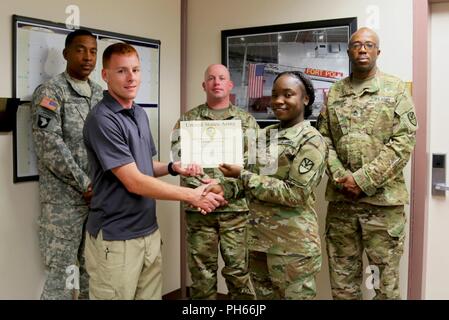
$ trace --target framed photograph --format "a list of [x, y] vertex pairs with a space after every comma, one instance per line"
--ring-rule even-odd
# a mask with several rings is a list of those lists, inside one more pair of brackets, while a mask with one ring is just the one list
[[306, 22], [225, 30], [221, 31], [222, 49], [222, 63], [229, 68], [234, 86], [231, 96], [232, 102], [253, 114], [261, 127], [277, 122], [276, 118], [270, 108], [272, 83], [277, 74], [286, 71], [300, 70], [310, 76], [314, 84], [316, 97], [312, 114], [307, 120], [315, 122], [325, 101], [330, 87], [334, 82], [350, 75], [350, 64], [347, 54], [347, 46], [350, 36], [357, 28], [357, 17]]

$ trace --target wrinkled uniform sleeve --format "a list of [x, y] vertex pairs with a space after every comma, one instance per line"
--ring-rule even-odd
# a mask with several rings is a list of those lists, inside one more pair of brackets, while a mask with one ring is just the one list
[[223, 176], [218, 179], [218, 183], [222, 186], [224, 193], [224, 198], [229, 200], [230, 199], [240, 199], [245, 197], [245, 189], [244, 187], [241, 179], [229, 178]]
[[[44, 86], [37, 88], [33, 95], [31, 107], [32, 113], [32, 126], [33, 138], [37, 155], [41, 163], [56, 176], [65, 183], [72, 186], [81, 192], [85, 192], [90, 184], [90, 180], [87, 174], [77, 164], [64, 140], [63, 136], [61, 116], [61, 108], [63, 101], [63, 94], [60, 88], [51, 88]], [[55, 110], [48, 109], [41, 106], [41, 100], [46, 97], [56, 103]]]
[[[350, 173], [350, 171], [346, 170], [344, 166], [340, 160], [334, 146], [333, 142], [332, 133], [330, 129], [330, 124], [328, 112], [329, 112], [329, 108], [324, 106], [321, 111], [317, 122], [317, 126], [319, 131], [322, 135], [328, 149], [327, 170], [326, 170], [331, 182], [338, 187], [338, 185], [335, 180], [338, 178], [341, 178]], [[334, 95], [336, 94], [332, 87], [329, 92], [329, 96], [328, 103], [332, 100]]]
[[320, 181], [325, 168], [326, 150], [325, 142], [321, 136], [317, 135], [311, 138], [301, 147], [292, 161], [287, 179], [283, 180], [268, 176], [256, 174], [246, 170], [242, 170], [241, 177], [242, 183], [247, 193], [258, 200], [290, 207], [296, 207], [306, 202], [314, 188]]
[[372, 161], [353, 173], [353, 177], [361, 189], [369, 196], [375, 195], [377, 189], [381, 187], [400, 174], [408, 162], [416, 140], [416, 135], [417, 125], [415, 109], [411, 98], [404, 85], [401, 93], [397, 99], [394, 117], [394, 122], [393, 133], [390, 139], [385, 145], [377, 157]]

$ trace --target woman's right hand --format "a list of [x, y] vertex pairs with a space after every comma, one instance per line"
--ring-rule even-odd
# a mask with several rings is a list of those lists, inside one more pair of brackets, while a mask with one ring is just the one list
[[242, 169], [242, 167], [237, 165], [227, 164], [220, 164], [219, 167], [219, 169], [223, 174], [226, 177], [238, 178]]

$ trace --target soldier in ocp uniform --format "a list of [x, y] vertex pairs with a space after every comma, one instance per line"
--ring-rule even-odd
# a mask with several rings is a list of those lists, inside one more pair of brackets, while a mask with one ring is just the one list
[[[248, 270], [247, 245], [247, 232], [246, 228], [248, 216], [248, 208], [245, 198], [228, 202], [226, 206], [217, 208], [213, 213], [203, 216], [195, 209], [186, 207], [187, 243], [189, 269], [191, 274], [192, 284], [190, 288], [190, 295], [192, 299], [217, 299], [218, 244], [225, 264], [222, 274], [225, 278], [230, 297], [234, 299], [254, 299], [254, 290], [250, 281]], [[253, 116], [230, 102], [230, 93], [233, 87], [228, 69], [222, 64], [212, 64], [205, 70], [203, 88], [206, 93], [207, 102], [183, 114], [175, 126], [175, 130], [180, 129], [180, 121], [205, 120], [240, 120], [244, 134], [249, 129], [255, 129], [259, 126]], [[205, 168], [204, 171], [207, 178], [217, 179], [223, 176], [219, 168]], [[198, 178], [183, 178], [182, 183], [190, 187], [196, 187], [202, 184]], [[175, 139], [172, 143], [172, 151], [180, 150], [180, 139]], [[179, 157], [180, 153], [173, 156]]]
[[[317, 217], [314, 207], [315, 200], [314, 189], [319, 183], [325, 170], [327, 148], [322, 136], [308, 121], [303, 120], [312, 113], [311, 107], [314, 101], [314, 88], [309, 78], [301, 72], [285, 72], [278, 75], [273, 83], [271, 107], [280, 123], [266, 128], [266, 150], [259, 150], [259, 154], [268, 153], [267, 157], [259, 157], [256, 165], [243, 169], [235, 165], [225, 164], [219, 167], [227, 177], [239, 178], [239, 180], [221, 180], [220, 184], [226, 199], [246, 197], [250, 208], [249, 228], [249, 266], [252, 280], [255, 287], [257, 299], [313, 299], [316, 295], [315, 277], [321, 267], [321, 248]], [[272, 130], [277, 130], [277, 134], [273, 137]], [[277, 166], [270, 166], [274, 159]], [[211, 186], [209, 190], [220, 191]]]
[[102, 87], [87, 78], [95, 67], [97, 50], [96, 38], [88, 31], [80, 29], [70, 33], [66, 38], [63, 55], [67, 63], [66, 71], [56, 76], [37, 87], [32, 97], [32, 130], [38, 161], [41, 213], [38, 221], [39, 227], [39, 243], [44, 262], [48, 270], [48, 275], [40, 299], [65, 299], [88, 298], [88, 280], [84, 265], [83, 248], [84, 234], [83, 229], [88, 213], [88, 206], [92, 193], [91, 182], [88, 176], [88, 162], [82, 134], [84, 122], [88, 113], [102, 98]]
[[328, 96], [327, 107], [322, 109], [318, 122], [319, 130], [325, 138], [329, 148], [328, 171], [329, 179], [326, 192], [326, 198], [329, 202], [326, 223], [326, 237], [332, 292], [334, 299], [359, 299], [363, 296], [361, 291], [362, 275], [362, 252], [366, 252], [373, 275], [373, 284], [377, 299], [400, 299], [399, 286], [399, 264], [403, 249], [406, 219], [403, 206], [408, 203], [409, 197], [404, 180], [403, 172], [415, 144], [415, 134], [417, 124], [413, 102], [404, 83], [400, 79], [382, 72], [376, 67], [376, 61], [379, 54], [379, 39], [376, 33], [368, 28], [361, 28], [351, 36], [348, 46], [348, 54], [352, 67], [352, 75], [335, 83], [331, 88]]

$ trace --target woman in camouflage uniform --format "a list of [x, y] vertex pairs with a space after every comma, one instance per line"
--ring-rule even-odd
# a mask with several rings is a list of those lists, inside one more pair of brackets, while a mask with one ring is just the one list
[[[266, 138], [265, 150], [258, 150], [258, 155], [272, 153], [265, 158], [259, 157], [254, 165], [244, 169], [238, 166], [225, 164], [220, 167], [226, 177], [240, 178], [222, 180], [219, 188], [210, 187], [209, 190], [224, 191], [226, 198], [246, 196], [249, 204], [250, 214], [249, 225], [249, 268], [258, 299], [312, 299], [316, 296], [315, 276], [321, 268], [321, 248], [317, 217], [314, 207], [315, 198], [313, 191], [320, 181], [325, 170], [326, 150], [325, 142], [319, 132], [304, 118], [311, 114], [311, 106], [314, 101], [314, 90], [310, 79], [301, 72], [285, 72], [278, 75], [273, 83], [271, 107], [280, 123], [266, 128], [262, 133]], [[270, 164], [271, 172], [266, 169], [267, 159]]]

